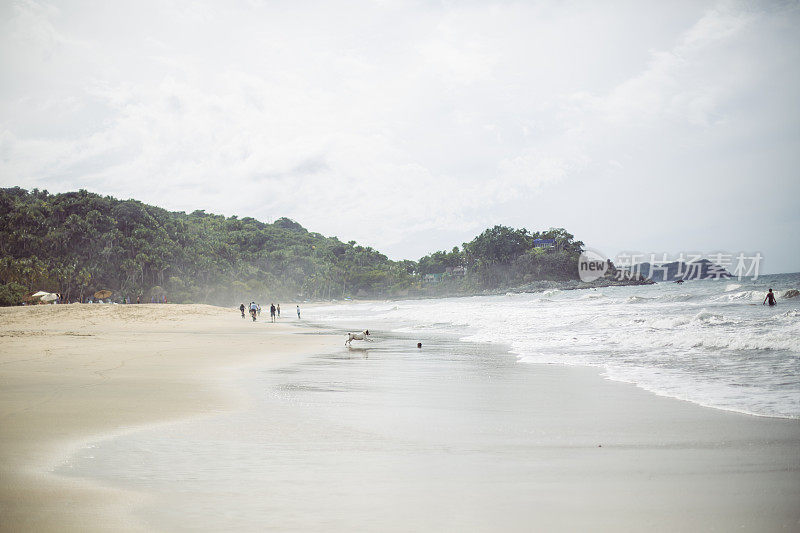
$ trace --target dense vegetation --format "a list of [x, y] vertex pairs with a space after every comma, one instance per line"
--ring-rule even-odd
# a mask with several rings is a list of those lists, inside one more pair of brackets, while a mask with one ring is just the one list
[[[91, 296], [98, 289], [112, 289], [116, 298], [129, 297], [133, 301], [167, 297], [170, 302], [207, 302], [227, 305], [247, 300], [312, 299], [430, 295], [489, 290], [541, 279], [563, 280], [576, 278], [576, 260], [583, 244], [561, 228], [539, 233], [499, 226], [487, 230], [470, 242], [446, 252], [436, 252], [416, 261], [392, 261], [372, 248], [309, 232], [296, 222], [282, 217], [269, 225], [251, 218], [226, 217], [197, 211], [190, 214], [168, 211], [133, 200], [121, 200], [84, 191], [56, 194], [35, 190], [29, 192], [19, 188], [0, 189], [0, 305], [18, 304], [27, 294], [40, 289], [60, 293], [68, 302]], [[545, 248], [534, 247], [534, 238], [553, 239], [553, 244]]]
[[[421, 258], [418, 264], [418, 270], [421, 275], [442, 273], [440, 292], [471, 292], [520, 285], [540, 280], [564, 281], [577, 278], [577, 263], [584, 243], [575, 240], [573, 235], [560, 228], [555, 228], [542, 232], [530, 232], [525, 229], [515, 229], [504, 226], [496, 226], [486, 230], [468, 243], [464, 243], [462, 251], [455, 247], [449, 252], [439, 251]], [[545, 240], [548, 244], [537, 247], [536, 240]], [[461, 276], [458, 267], [465, 268], [465, 274]]]

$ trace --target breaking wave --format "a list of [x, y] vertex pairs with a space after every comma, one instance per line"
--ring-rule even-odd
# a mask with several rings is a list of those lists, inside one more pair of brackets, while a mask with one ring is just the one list
[[759, 305], [770, 286], [779, 294], [800, 284], [800, 273], [786, 277], [768, 277], [755, 282], [727, 283], [719, 281], [701, 281], [680, 285], [668, 283], [634, 287], [607, 287], [600, 291], [547, 291], [541, 293], [358, 304], [323, 307], [327, 322], [349, 321], [354, 325], [405, 333], [453, 334], [467, 341], [492, 342], [509, 346], [521, 362], [597, 366], [611, 379], [630, 382], [648, 390], [708, 406], [760, 415], [800, 418], [800, 298], [780, 299], [776, 308]]

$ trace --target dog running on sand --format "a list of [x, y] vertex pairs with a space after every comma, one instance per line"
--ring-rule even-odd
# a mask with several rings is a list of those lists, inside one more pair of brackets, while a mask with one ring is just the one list
[[345, 342], [345, 346], [349, 346], [353, 340], [372, 340], [368, 338], [370, 334], [369, 330], [365, 330], [360, 333], [347, 333], [348, 338]]

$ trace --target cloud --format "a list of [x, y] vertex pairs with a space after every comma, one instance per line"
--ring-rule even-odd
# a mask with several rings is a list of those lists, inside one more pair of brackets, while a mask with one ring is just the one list
[[[414, 257], [459, 243], [436, 239], [467, 239], [493, 222], [532, 227], [566, 225], [584, 241], [595, 240], [600, 248], [646, 248], [624, 240], [656, 234], [666, 246], [688, 233], [685, 224], [665, 232], [649, 221], [627, 233], [590, 215], [598, 206], [617, 217], [646, 217], [685, 203], [704, 220], [719, 219], [721, 208], [674, 191], [686, 186], [743, 209], [749, 199], [743, 191], [758, 179], [749, 169], [761, 168], [796, 192], [798, 184], [790, 178], [797, 162], [798, 10], [794, 5], [760, 7], [728, 2], [627, 4], [481, 2], [452, 4], [360, 2], [351, 5], [258, 3], [228, 5], [200, 2], [58, 7], [27, 1], [1, 13], [0, 66], [5, 82], [0, 92], [0, 178], [3, 184], [66, 190], [82, 187], [182, 210], [198, 209], [270, 220], [286, 215], [319, 232], [356, 240], [398, 256]], [[728, 236], [694, 232], [712, 247]], [[789, 214], [790, 206], [782, 199], [771, 210]], [[765, 234], [768, 219], [755, 224]]]

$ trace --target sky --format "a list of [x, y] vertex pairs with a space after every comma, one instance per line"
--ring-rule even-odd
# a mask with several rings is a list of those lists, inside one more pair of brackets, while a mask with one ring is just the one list
[[800, 272], [800, 16], [800, 2], [674, 1], [331, 1], [149, 2], [0, 1], [0, 185], [63, 192], [81, 188], [122, 199], [133, 198], [176, 211], [202, 210], [266, 221], [288, 216], [312, 231], [374, 247], [394, 259], [416, 259], [428, 253], [462, 244], [496, 223], [534, 231], [563, 226], [590, 247], [612, 258], [621, 252], [762, 254], [761, 273]]

